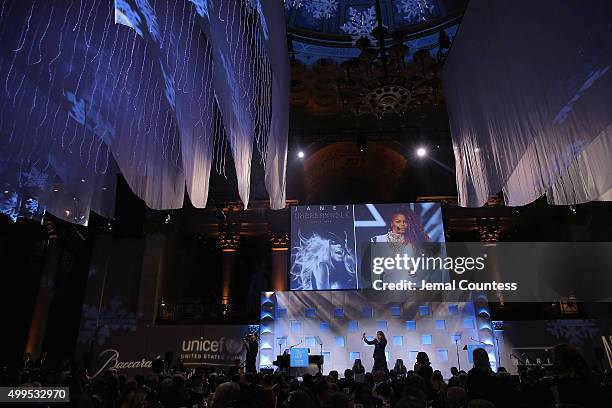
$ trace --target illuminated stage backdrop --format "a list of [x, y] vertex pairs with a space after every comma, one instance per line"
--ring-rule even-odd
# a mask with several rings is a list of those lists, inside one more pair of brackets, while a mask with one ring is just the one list
[[433, 367], [448, 375], [451, 366], [457, 366], [457, 347], [462, 370], [469, 367], [467, 352], [463, 350], [464, 345], [486, 348], [493, 366], [496, 360], [496, 352], [493, 345], [491, 325], [486, 308], [477, 302], [451, 303], [441, 303], [431, 302], [401, 293], [362, 290], [358, 291], [306, 291], [266, 292], [262, 294], [260, 368], [271, 367], [276, 355], [293, 345], [310, 348], [311, 354], [319, 354], [322, 350], [325, 361], [323, 369], [324, 373], [334, 370], [341, 372], [347, 368], [351, 368], [356, 358], [360, 358], [368, 372], [373, 367], [373, 346], [366, 345], [362, 339], [362, 332], [373, 337], [378, 329], [384, 331], [388, 340], [387, 351], [388, 367], [392, 369], [397, 359], [401, 359], [410, 370], [414, 364], [417, 352], [424, 351], [429, 355]]

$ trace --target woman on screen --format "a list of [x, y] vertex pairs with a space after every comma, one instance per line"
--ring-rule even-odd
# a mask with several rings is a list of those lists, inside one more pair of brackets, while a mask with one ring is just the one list
[[331, 231], [320, 235], [314, 232], [308, 239], [300, 234], [300, 246], [293, 248], [293, 261], [291, 269], [292, 285], [292, 289], [303, 290], [344, 289], [356, 288], [356, 260], [352, 252], [348, 247], [348, 240], [346, 231], [344, 240]]
[[418, 216], [411, 209], [403, 209], [394, 212], [391, 217], [389, 230], [386, 234], [373, 237], [370, 242], [386, 242], [404, 244], [410, 244], [420, 242], [427, 242], [431, 241], [429, 237], [425, 232], [422, 224]]

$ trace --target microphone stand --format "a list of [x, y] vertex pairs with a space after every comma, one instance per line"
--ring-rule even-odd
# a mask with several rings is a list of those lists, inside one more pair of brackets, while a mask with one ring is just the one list
[[458, 370], [461, 371], [460, 361], [459, 357], [458, 344], [459, 339], [457, 338], [455, 338], [456, 349], [456, 353], [458, 366]]
[[320, 344], [320, 356], [321, 360], [319, 366], [319, 373], [322, 373], [321, 367], [323, 364], [324, 363], [323, 358], [323, 353], [322, 348], [323, 344], [321, 342]]

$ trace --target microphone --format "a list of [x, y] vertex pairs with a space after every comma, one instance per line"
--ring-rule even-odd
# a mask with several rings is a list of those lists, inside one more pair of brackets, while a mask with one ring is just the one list
[[470, 338], [471, 340], [479, 343], [485, 345], [487, 345], [487, 343], [485, 343], [479, 340], [473, 339], [471, 336]]
[[294, 345], [290, 346], [290, 350], [291, 349], [301, 344], [302, 344], [303, 340], [300, 340], [300, 342]]

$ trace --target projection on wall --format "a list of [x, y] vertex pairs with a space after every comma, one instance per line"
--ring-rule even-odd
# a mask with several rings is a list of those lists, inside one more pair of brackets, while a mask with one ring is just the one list
[[423, 242], [445, 242], [440, 203], [413, 203], [411, 204], [372, 204], [295, 206], [291, 208], [291, 256], [289, 276], [291, 290], [315, 290], [358, 289], [372, 287], [372, 276], [369, 259], [371, 244], [384, 244], [395, 251], [407, 251]]

